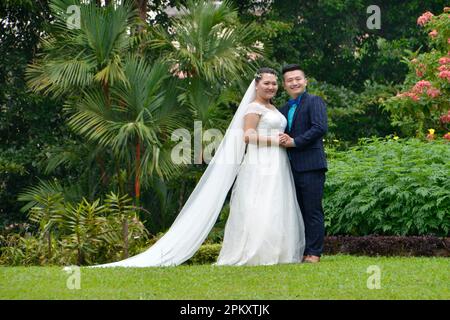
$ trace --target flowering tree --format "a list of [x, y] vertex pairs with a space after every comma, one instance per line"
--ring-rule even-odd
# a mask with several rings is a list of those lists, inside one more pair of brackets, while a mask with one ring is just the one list
[[437, 16], [427, 11], [417, 19], [417, 24], [425, 29], [428, 33], [430, 51], [422, 54], [410, 52], [410, 57], [405, 60], [410, 69], [403, 85], [403, 90], [385, 102], [385, 106], [392, 116], [393, 124], [399, 126], [406, 135], [414, 134], [418, 137], [423, 137], [428, 127], [427, 139], [434, 139], [437, 133], [450, 141], [450, 135], [448, 125], [450, 121], [450, 7], [445, 7], [443, 13]]

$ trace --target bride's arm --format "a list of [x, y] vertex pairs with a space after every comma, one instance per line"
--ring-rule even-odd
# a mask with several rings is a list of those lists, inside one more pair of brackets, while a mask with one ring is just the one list
[[261, 116], [255, 113], [251, 113], [244, 116], [244, 140], [246, 144], [251, 143], [249, 144], [254, 144], [258, 145], [271, 146], [279, 145], [279, 139], [278, 137], [259, 135], [256, 130], [258, 124]]

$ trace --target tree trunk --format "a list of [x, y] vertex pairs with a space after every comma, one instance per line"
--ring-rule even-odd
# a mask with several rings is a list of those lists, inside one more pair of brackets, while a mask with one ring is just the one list
[[51, 257], [52, 250], [51, 247], [51, 232], [49, 231], [47, 231], [47, 235], [48, 247], [48, 258], [50, 261]]
[[116, 167], [116, 171], [118, 182], [119, 194], [122, 195], [126, 193], [125, 190], [124, 184], [125, 184], [124, 180], [122, 179], [121, 170], [119, 163], [119, 162], [116, 157], [115, 159]]
[[147, 14], [147, 0], [136, 0], [136, 3], [139, 11], [139, 15], [141, 19], [145, 22], [146, 22]]
[[126, 215], [124, 216], [123, 225], [123, 245], [124, 243], [123, 250], [123, 259], [129, 258], [127, 257], [129, 256], [128, 249], [129, 246], [128, 241], [128, 219]]
[[101, 179], [103, 186], [107, 186], [109, 179], [106, 172], [104, 161], [102, 157], [98, 155], [97, 157], [96, 155], [96, 161], [100, 169], [101, 175]]
[[136, 145], [136, 149], [135, 178], [135, 190], [136, 204], [137, 208], [140, 204], [140, 180], [141, 152], [141, 143], [139, 137]]
[[181, 185], [180, 193], [178, 201], [178, 211], [176, 212], [180, 212], [183, 206], [184, 202], [184, 195], [186, 184], [186, 183], [184, 180]]
[[106, 100], [106, 103], [109, 108], [110, 106], [110, 100], [109, 87], [108, 83], [103, 82], [102, 85], [103, 92], [105, 96]]
[[77, 249], [78, 261], [78, 265], [82, 265], [83, 261], [82, 252], [80, 246], [80, 236], [77, 232]]

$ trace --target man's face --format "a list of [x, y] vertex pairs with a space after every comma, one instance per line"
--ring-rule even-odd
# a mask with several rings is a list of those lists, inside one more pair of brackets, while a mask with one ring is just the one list
[[297, 97], [305, 91], [307, 84], [307, 80], [305, 77], [303, 72], [299, 70], [293, 70], [295, 71], [290, 71], [285, 73], [283, 77], [284, 81], [283, 80], [283, 85], [285, 89], [291, 97], [295, 98]]

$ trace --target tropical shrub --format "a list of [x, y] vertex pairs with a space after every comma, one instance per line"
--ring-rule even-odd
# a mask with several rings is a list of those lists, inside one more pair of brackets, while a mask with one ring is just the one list
[[390, 235], [427, 235], [448, 236], [450, 228], [450, 163], [450, 149], [445, 140], [423, 142], [417, 139], [401, 140], [363, 139], [359, 146], [352, 147], [348, 152], [335, 152], [329, 149], [329, 170], [325, 187], [324, 206], [327, 234], [332, 235], [346, 234], [363, 236], [371, 234]]
[[83, 198], [79, 203], [66, 202], [61, 192], [51, 192], [41, 189], [30, 189], [27, 194], [22, 194], [21, 199], [33, 199], [26, 207], [32, 206], [29, 211], [29, 220], [36, 228], [30, 232], [8, 233], [1, 236], [0, 263], [18, 265], [73, 264], [81, 265], [108, 262], [117, 260], [139, 253], [147, 244], [148, 233], [138, 216], [136, 208], [130, 204], [132, 200], [128, 195], [119, 196], [113, 193], [108, 194], [102, 204], [100, 199], [90, 202]]
[[[417, 23], [429, 32], [429, 44], [431, 51], [422, 53], [416, 52], [409, 52], [409, 57], [403, 60], [409, 67], [409, 72], [403, 85], [403, 91], [385, 102], [385, 107], [391, 114], [393, 124], [400, 126], [405, 135], [414, 135], [424, 138], [426, 129], [431, 128], [428, 138], [433, 140], [435, 131], [440, 135], [444, 135], [448, 132], [447, 121], [443, 121], [443, 116], [449, 113], [450, 88], [450, 7], [446, 7], [441, 15], [435, 16], [430, 12], [426, 12], [418, 18]], [[450, 138], [450, 134], [445, 137]]]
[[221, 243], [217, 243], [213, 244], [203, 244], [191, 259], [190, 259], [185, 263], [190, 264], [210, 264], [216, 262], [217, 258], [219, 255], [222, 245]]

